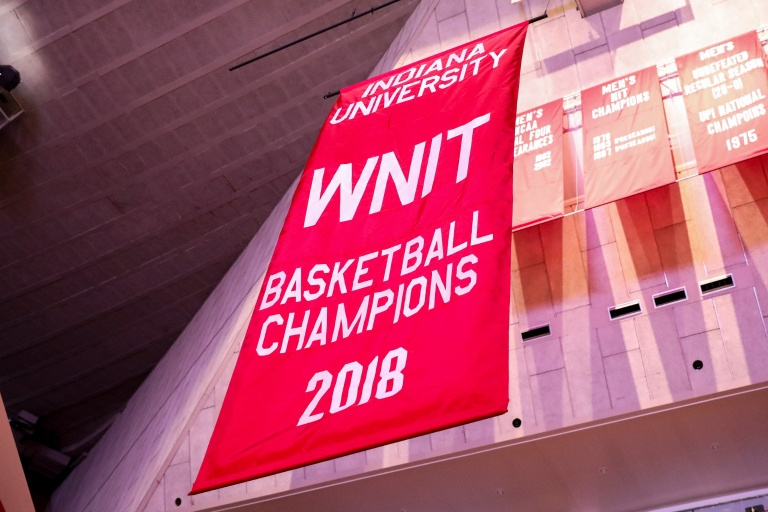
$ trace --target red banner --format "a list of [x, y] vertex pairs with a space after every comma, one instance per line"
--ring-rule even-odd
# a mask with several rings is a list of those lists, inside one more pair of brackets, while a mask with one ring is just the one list
[[703, 173], [760, 155], [768, 150], [768, 117], [766, 113], [766, 95], [768, 91], [768, 73], [765, 66], [765, 54], [755, 31], [743, 35], [714, 46], [676, 59], [699, 172]]
[[513, 229], [518, 229], [562, 216], [564, 212], [563, 167], [563, 100], [558, 100], [520, 114], [516, 117], [515, 136], [515, 170], [513, 180]]
[[584, 154], [585, 208], [591, 208], [673, 182], [676, 178], [669, 141], [659, 82], [656, 67], [652, 67], [585, 90], [581, 92], [583, 119]]
[[323, 127], [300, 180], [261, 291], [223, 406], [192, 492], [197, 493], [302, 466], [506, 412], [508, 401], [508, 326], [513, 145], [517, 92], [527, 22], [343, 90]]

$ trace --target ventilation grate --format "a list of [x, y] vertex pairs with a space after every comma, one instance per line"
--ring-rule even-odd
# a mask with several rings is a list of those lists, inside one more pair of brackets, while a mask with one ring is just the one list
[[685, 288], [681, 289], [662, 294], [657, 295], [653, 297], [654, 303], [656, 308], [670, 304], [687, 300], [687, 294]]
[[639, 313], [642, 311], [639, 301], [634, 301], [622, 304], [609, 308], [609, 313], [611, 320], [614, 320], [623, 317]]
[[735, 286], [732, 274], [729, 274], [724, 276], [719, 277], [705, 281], [699, 283], [702, 295], [714, 292], [733, 287]]
[[522, 332], [521, 335], [523, 341], [530, 341], [534, 339], [545, 337], [551, 335], [551, 330], [549, 324], [542, 326], [538, 327]]

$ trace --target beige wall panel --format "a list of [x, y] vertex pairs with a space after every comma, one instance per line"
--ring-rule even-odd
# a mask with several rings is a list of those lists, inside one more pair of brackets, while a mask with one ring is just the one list
[[175, 455], [171, 461], [170, 465], [174, 465], [190, 461], [190, 455], [189, 432], [183, 438], [181, 443], [179, 446]]
[[179, 465], [169, 466], [164, 477], [165, 482], [164, 497], [164, 502], [166, 510], [171, 510], [176, 507], [175, 500], [181, 498], [181, 506], [192, 506], [192, 498], [187, 495], [191, 487], [191, 479], [188, 464], [177, 464]]
[[560, 369], [530, 377], [532, 399], [537, 425], [550, 429], [557, 428], [563, 425], [573, 417], [570, 394], [565, 370]]
[[422, 457], [431, 451], [431, 443], [429, 435], [424, 435], [396, 443], [397, 445], [399, 454], [402, 459], [408, 461], [415, 460]]
[[588, 278], [590, 297], [590, 302], [596, 310], [604, 309], [619, 304], [627, 302], [629, 298], [619, 255], [617, 244], [613, 243], [589, 250], [585, 254], [588, 270]]
[[602, 45], [584, 52], [575, 54], [575, 62], [580, 84], [582, 90], [606, 82], [611, 81], [615, 76], [609, 49], [607, 45]]
[[496, 0], [497, 11], [499, 15], [500, 23], [502, 27], [509, 27], [527, 20], [529, 17], [525, 10], [525, 3], [515, 3], [505, 0]]
[[751, 0], [728, 0], [728, 2], [721, 2], [712, 4], [712, 13], [719, 26], [723, 39], [734, 37], [754, 29], [756, 17], [755, 9]]
[[496, 0], [479, 0], [466, 3], [466, 12], [470, 33], [470, 39], [476, 39], [495, 32], [501, 29], [498, 11], [496, 5]]
[[[497, 439], [498, 431], [500, 430], [499, 423], [499, 418], [490, 418], [480, 421], [471, 423], [464, 425], [464, 432], [467, 444], [475, 445], [492, 443]], [[510, 417], [509, 422], [513, 421]]]
[[763, 314], [768, 314], [768, 199], [764, 199], [751, 203], [747, 203], [733, 209], [733, 216], [746, 250], [748, 257], [752, 274]]
[[465, 4], [464, 0], [440, 0], [435, 9], [436, 18], [438, 22], [455, 16], [461, 13], [465, 12]]
[[[720, 330], [714, 330], [682, 338], [680, 341], [687, 370], [692, 389], [696, 390], [711, 391], [717, 389], [721, 389], [732, 379], [732, 375], [722, 338]], [[703, 362], [703, 366], [700, 370], [693, 369], [693, 364], [696, 360]]]
[[518, 318], [521, 329], [526, 330], [531, 327], [535, 327], [552, 321], [554, 317], [552, 302], [546, 268], [544, 264], [537, 264], [512, 273], [512, 291], [517, 308]]
[[690, 210], [691, 220], [698, 236], [706, 271], [710, 274], [726, 267], [744, 262], [744, 256], [735, 225], [731, 216], [720, 171], [715, 171], [680, 182], [683, 195], [683, 203], [686, 209]]
[[636, 318], [635, 323], [642, 356], [650, 393], [652, 398], [666, 397], [671, 395], [673, 398], [691, 389], [689, 383], [672, 311], [667, 309], [645, 316]]
[[640, 350], [635, 349], [605, 357], [603, 361], [606, 375], [606, 379], [613, 408], [624, 407], [639, 407], [642, 402], [650, 399], [647, 380]]
[[640, 349], [633, 317], [622, 321], [618, 321], [602, 326], [597, 329], [597, 335], [602, 356], [606, 357], [633, 350]]
[[602, 21], [612, 58], [614, 70], [618, 77], [646, 67], [654, 63], [643, 38], [640, 22], [635, 9], [636, 2], [624, 2], [624, 3], [601, 12], [599, 15]]
[[644, 194], [639, 194], [618, 201], [609, 205], [614, 232], [628, 290], [632, 292], [665, 283], [658, 249], [653, 234], [653, 227]]
[[765, 379], [768, 375], [768, 341], [766, 337], [764, 325], [753, 289], [747, 288], [716, 297], [714, 301], [727, 354], [733, 376], [737, 379], [748, 377], [753, 382]]
[[601, 46], [607, 45], [607, 41], [602, 21], [599, 15], [582, 18], [580, 12], [572, 7], [575, 2], [571, 0], [567, 3], [564, 15], [567, 25], [569, 38], [575, 54], [577, 55], [594, 49]]
[[432, 450], [444, 452], [453, 451], [458, 451], [462, 449], [462, 445], [466, 444], [466, 440], [463, 425], [429, 434], [430, 441]]
[[764, 199], [751, 203], [747, 203], [733, 209], [733, 217], [746, 250], [750, 256], [759, 253], [764, 252], [768, 250], [768, 199]]
[[[514, 294], [510, 292], [510, 319], [509, 321], [511, 325], [518, 324], [519, 320], [518, 321], [517, 309]], [[513, 339], [509, 341], [513, 344]], [[510, 280], [513, 278], [510, 276]]]
[[[212, 403], [211, 406], [201, 410], [198, 416], [190, 430], [190, 458], [189, 469], [191, 474], [192, 482], [196, 479], [216, 421], [217, 413], [215, 406]], [[196, 505], [207, 504], [215, 502], [218, 498], [219, 491], [216, 490], [192, 496], [192, 503]]]
[[[567, 34], [567, 26], [563, 15], [539, 23], [531, 27], [535, 35], [534, 39], [542, 67], [543, 73], [535, 84], [528, 84], [528, 87], [537, 87], [546, 92], [546, 97], [552, 99], [564, 96], [580, 89], [579, 80], [574, 57]], [[521, 87], [526, 86], [525, 82], [521, 79]]]
[[[719, 329], [717, 316], [712, 299], [704, 299], [706, 300], [683, 304], [674, 307], [673, 311], [679, 336], [684, 337]], [[697, 292], [696, 290], [691, 290], [688, 294], [695, 297]]]
[[581, 251], [585, 251], [615, 242], [615, 238], [608, 205], [604, 205], [589, 210], [577, 213], [573, 217], [574, 219]]
[[[303, 468], [304, 474], [304, 479], [308, 482], [330, 479], [335, 471], [335, 460], [329, 460], [318, 463], [309, 465]], [[418, 438], [413, 440], [415, 444], [424, 444], [424, 440]], [[427, 452], [430, 448], [429, 439], [426, 438]]]
[[597, 336], [597, 331], [592, 324], [591, 313], [594, 307], [586, 306], [580, 308], [564, 311], [558, 316], [561, 320], [563, 332], [568, 334], [561, 338], [561, 342], [574, 415], [578, 417], [591, 416], [598, 412], [610, 409], [610, 401], [607, 388], [599, 342]]
[[732, 208], [768, 197], [768, 185], [760, 158], [755, 158], [726, 167], [720, 170], [729, 205]]
[[579, 245], [575, 222], [572, 215], [540, 225], [540, 230], [544, 249], [546, 266], [554, 302], [555, 311], [559, 312], [583, 306], [589, 304], [588, 286], [584, 264]]
[[524, 351], [527, 370], [529, 375], [534, 375], [562, 368], [565, 366], [560, 340], [558, 337], [553, 339], [535, 340], [524, 344]]
[[247, 491], [247, 482], [242, 483], [223, 488], [219, 490], [219, 498], [222, 500], [227, 500], [245, 494]]
[[145, 512], [165, 512], [165, 496], [164, 477], [157, 486], [151, 496], [144, 511]]
[[[520, 418], [523, 424], [520, 430], [524, 434], [526, 430], [536, 426], [536, 417], [534, 411], [531, 390], [528, 375], [524, 352], [522, 349], [510, 350], [509, 357], [509, 373], [510, 377], [509, 392], [509, 396], [510, 400], [508, 409], [510, 416]], [[502, 424], [502, 433], [506, 430]]]
[[544, 254], [541, 241], [539, 226], [535, 226], [513, 232], [512, 237], [512, 246], [511, 250], [512, 258], [512, 271], [516, 270], [540, 263], [544, 263]]
[[[412, 55], [408, 62], [420, 60], [440, 52], [441, 49], [436, 16], [434, 10], [429, 17], [413, 45]], [[404, 62], [399, 65], [404, 65]]]
[[466, 43], [470, 41], [469, 30], [466, 15], [463, 11], [455, 16], [442, 20], [438, 20], [438, 32], [440, 39], [441, 49], [444, 51]]
[[762, 0], [753, 0], [752, 3], [760, 25], [764, 25], [768, 24], [768, 4]]
[[687, 286], [689, 297], [698, 295], [697, 287], [698, 280], [706, 278], [706, 274], [701, 260], [700, 251], [696, 234], [690, 222], [681, 222], [655, 231], [655, 240], [661, 249], [660, 253], [662, 264], [668, 285], [672, 288]]
[[654, 231], [690, 219], [690, 215], [683, 205], [679, 183], [672, 184], [654, 189], [645, 193], [646, 200]]

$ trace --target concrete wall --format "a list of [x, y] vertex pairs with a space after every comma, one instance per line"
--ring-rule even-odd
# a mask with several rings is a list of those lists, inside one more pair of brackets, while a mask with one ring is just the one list
[[[498, 417], [192, 497], [185, 496], [198, 470], [224, 395], [265, 266], [286, 209], [283, 202], [195, 319], [85, 463], [75, 471], [54, 496], [51, 511], [118, 510], [151, 512], [213, 508], [373, 471], [658, 407], [768, 380], [768, 347], [763, 313], [768, 313], [768, 158], [756, 159], [697, 177], [683, 141], [675, 139], [679, 183], [514, 233], [512, 268], [513, 299], [510, 314], [510, 413]], [[569, 0], [550, 0], [549, 18], [532, 26], [527, 39], [519, 106], [525, 109], [767, 24], [768, 3], [763, 0], [625, 0], [624, 4], [583, 20]], [[375, 74], [539, 15], [547, 0], [527, 0], [515, 5], [506, 0], [424, 0], [375, 70]], [[736, 288], [702, 298], [698, 290], [698, 280], [732, 272]], [[642, 301], [643, 313], [616, 323], [608, 320], [607, 307], [634, 299]], [[654, 309], [652, 295], [685, 286], [690, 297], [685, 303]], [[523, 344], [519, 331], [548, 322], [554, 335]], [[578, 152], [570, 152], [571, 168], [578, 168]], [[692, 370], [693, 360], [705, 363], [701, 371]], [[513, 428], [512, 419], [521, 418], [523, 427]]]

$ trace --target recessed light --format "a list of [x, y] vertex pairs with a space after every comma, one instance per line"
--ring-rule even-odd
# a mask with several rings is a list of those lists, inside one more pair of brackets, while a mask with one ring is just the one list
[[720, 447], [721, 446], [717, 443], [713, 443], [711, 446], [711, 449], [716, 450], [718, 450]]
[[504, 490], [502, 489], [497, 489], [496, 492], [498, 495], [502, 495], [504, 494]]
[[608, 468], [606, 467], [602, 467], [598, 469], [601, 474], [606, 474], [608, 472]]

